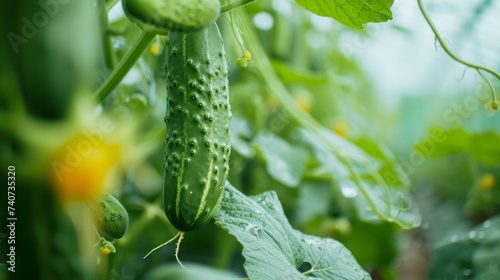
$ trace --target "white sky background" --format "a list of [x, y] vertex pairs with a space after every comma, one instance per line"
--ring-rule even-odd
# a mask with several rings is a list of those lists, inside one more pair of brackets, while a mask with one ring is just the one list
[[[434, 35], [424, 20], [418, 8], [416, 0], [395, 0], [393, 11], [394, 19], [386, 23], [378, 24], [377, 31], [370, 37], [370, 42], [353, 57], [363, 65], [372, 80], [378, 94], [386, 101], [394, 103], [403, 95], [415, 95], [432, 93], [438, 95], [453, 94], [457, 92], [452, 89], [474, 88], [482, 81], [474, 70], [468, 69], [463, 80], [460, 80], [465, 67], [450, 59], [440, 47], [436, 50], [434, 43]], [[424, 4], [443, 38], [447, 39], [450, 48], [458, 55], [472, 63], [483, 64], [496, 70], [500, 70], [500, 1], [493, 0], [492, 4], [480, 18], [476, 17], [474, 13], [475, 6], [485, 0], [474, 0], [462, 1], [444, 0], [438, 1], [424, 0]], [[470, 32], [464, 30], [464, 25], [477, 21], [474, 29]], [[393, 27], [399, 27], [410, 32], [406, 33], [397, 30]]]

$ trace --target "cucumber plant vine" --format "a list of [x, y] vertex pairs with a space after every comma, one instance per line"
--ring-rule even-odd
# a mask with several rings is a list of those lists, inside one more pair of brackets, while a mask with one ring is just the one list
[[480, 76], [486, 83], [491, 93], [490, 108], [496, 111], [499, 109], [499, 105], [496, 99], [495, 92], [494, 88], [491, 83], [484, 75], [482, 71], [486, 72], [492, 75], [500, 81], [500, 73], [497, 72], [490, 68], [467, 61], [462, 58], [454, 53], [449, 47], [444, 40], [427, 12], [421, 0], [417, 0], [418, 5], [422, 15], [427, 23], [431, 29], [436, 39], [440, 45], [449, 57], [461, 64], [469, 68], [475, 69]]

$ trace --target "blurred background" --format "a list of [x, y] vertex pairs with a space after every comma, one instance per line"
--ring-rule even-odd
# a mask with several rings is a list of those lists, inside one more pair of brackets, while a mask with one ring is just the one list
[[[456, 62], [445, 53], [421, 14], [416, 1], [396, 0], [392, 7], [393, 21], [366, 24], [364, 30], [351, 29], [331, 19], [314, 15], [291, 0], [258, 0], [221, 16], [218, 21], [228, 56], [232, 117], [232, 148], [229, 182], [247, 195], [276, 191], [292, 227], [307, 234], [333, 238], [344, 244], [373, 279], [500, 279], [500, 147], [500, 115], [490, 108], [490, 89], [476, 71]], [[166, 219], [159, 199], [163, 173], [165, 93], [164, 52], [165, 36], [155, 36], [122, 81], [102, 103], [95, 100], [95, 93], [132, 49], [142, 30], [125, 16], [120, 1], [55, 1], [2, 3], [0, 34], [7, 34], [0, 48], [0, 150], [2, 167], [16, 166], [16, 217], [23, 218], [16, 226], [17, 274], [9, 274], [5, 252], [7, 233], [2, 232], [1, 279], [150, 279], [175, 272], [174, 245], [167, 246], [143, 261], [142, 257], [154, 247], [177, 233]], [[499, 1], [487, 0], [454, 1], [422, 1], [448, 47], [462, 59], [500, 72]], [[234, 237], [212, 224], [185, 236], [180, 256], [184, 263], [197, 262], [204, 269], [218, 269], [245, 278], [241, 248]], [[94, 223], [87, 212], [88, 203], [102, 192], [112, 193], [127, 210], [130, 220], [125, 237], [104, 242], [95, 236]], [[70, 155], [83, 140], [99, 142], [73, 166]], [[331, 138], [322, 139], [303, 120], [310, 115]], [[484, 74], [498, 93], [500, 82], [495, 77]], [[350, 162], [355, 172], [348, 176], [342, 175]], [[247, 50], [252, 58], [241, 62]], [[366, 188], [369, 195], [364, 197], [359, 188]], [[102, 250], [111, 245], [117, 253]], [[388, 201], [379, 198], [388, 193]]]

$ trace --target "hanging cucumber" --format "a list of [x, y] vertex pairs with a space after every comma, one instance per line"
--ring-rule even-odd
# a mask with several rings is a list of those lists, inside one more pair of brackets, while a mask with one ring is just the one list
[[167, 77], [167, 109], [165, 119], [167, 127], [165, 158], [164, 166], [165, 170], [162, 197], [165, 213], [173, 225], [180, 231], [194, 230], [205, 224], [212, 216], [220, 202], [228, 172], [228, 163], [230, 151], [230, 134], [229, 127], [231, 115], [228, 94], [228, 69], [221, 35], [216, 24], [212, 24], [207, 28], [197, 32], [185, 33], [171, 32], [166, 45], [167, 57], [166, 61]]
[[185, 232], [194, 230], [202, 226], [210, 220], [220, 204], [229, 168], [228, 164], [230, 152], [230, 134], [229, 127], [231, 115], [228, 93], [228, 68], [222, 39], [217, 25], [214, 23], [202, 30], [188, 33], [170, 32], [166, 45], [167, 105], [165, 120], [167, 126], [164, 168], [164, 181], [162, 189], [162, 199], [165, 212], [172, 225], [180, 231], [172, 240], [179, 237], [178, 246]]
[[128, 17], [138, 24], [143, 30], [159, 34], [166, 34], [168, 30], [179, 31], [192, 31], [201, 29], [211, 24], [218, 18], [220, 11], [220, 4], [219, 0], [122, 0], [124, 10]]
[[89, 203], [89, 207], [95, 225], [97, 230], [101, 236], [109, 240], [119, 239], [119, 238], [123, 237], [128, 228], [129, 218], [127, 211], [119, 201], [108, 192]]

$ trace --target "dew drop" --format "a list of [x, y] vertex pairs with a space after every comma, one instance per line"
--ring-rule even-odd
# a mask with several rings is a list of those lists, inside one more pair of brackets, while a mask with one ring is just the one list
[[456, 242], [458, 240], [458, 236], [455, 234], [453, 235], [452, 235], [450, 240], [451, 240], [452, 243]]
[[468, 234], [468, 236], [470, 239], [474, 239], [476, 236], [476, 232], [474, 231], [470, 231]]
[[358, 195], [358, 191], [356, 188], [356, 187], [346, 184], [340, 186], [341, 191], [344, 197], [349, 198], [353, 198], [357, 196]]
[[256, 225], [249, 223], [248, 223], [245, 228], [245, 232], [251, 233], [253, 235], [258, 238], [259, 238], [259, 232], [260, 228]]
[[488, 220], [484, 222], [483, 225], [484, 228], [487, 228], [491, 226], [491, 222], [492, 221]]

